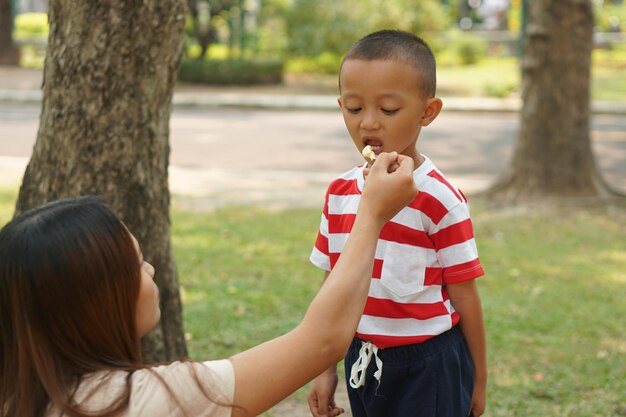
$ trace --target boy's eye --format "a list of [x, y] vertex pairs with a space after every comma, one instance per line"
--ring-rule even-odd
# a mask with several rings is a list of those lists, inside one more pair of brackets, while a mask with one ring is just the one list
[[388, 115], [392, 115], [396, 114], [399, 110], [400, 109], [388, 109], [382, 108], [381, 110], [384, 114]]
[[350, 108], [346, 107], [346, 110], [350, 113], [354, 114], [358, 113], [361, 109], [360, 107], [358, 108]]

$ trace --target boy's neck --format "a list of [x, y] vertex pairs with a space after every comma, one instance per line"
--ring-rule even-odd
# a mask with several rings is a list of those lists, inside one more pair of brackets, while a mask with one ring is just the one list
[[414, 159], [414, 168], [416, 169], [420, 166], [425, 162], [425, 158], [420, 154], [422, 153], [417, 152], [416, 156], [412, 159]]

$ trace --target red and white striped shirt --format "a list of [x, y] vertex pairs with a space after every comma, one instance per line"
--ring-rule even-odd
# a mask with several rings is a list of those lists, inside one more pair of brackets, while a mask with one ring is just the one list
[[[423, 342], [452, 328], [461, 319], [450, 303], [445, 285], [477, 278], [484, 273], [478, 257], [467, 201], [463, 194], [447, 180], [429, 159], [424, 156], [425, 160], [414, 172], [414, 180], [419, 191], [418, 196], [383, 227], [378, 240], [368, 299], [357, 330], [357, 337], [371, 342], [380, 348], [399, 346]], [[332, 182], [328, 188], [318, 236], [310, 257], [311, 262], [319, 268], [330, 271], [337, 261], [353, 225], [364, 184], [363, 167], [357, 167], [347, 172]]]

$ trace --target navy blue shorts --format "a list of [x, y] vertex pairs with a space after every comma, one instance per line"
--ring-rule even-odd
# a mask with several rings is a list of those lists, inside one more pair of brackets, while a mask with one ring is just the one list
[[378, 350], [378, 356], [382, 361], [383, 366], [380, 381], [375, 380], [374, 374], [377, 370], [376, 362], [373, 357], [366, 371], [364, 385], [356, 389], [351, 387], [349, 382], [351, 369], [354, 362], [358, 360], [362, 343], [361, 339], [355, 338], [352, 343], [345, 358], [346, 382], [353, 417], [467, 417], [470, 411], [473, 390], [474, 368], [465, 339], [459, 327], [456, 326], [450, 330], [423, 343]]

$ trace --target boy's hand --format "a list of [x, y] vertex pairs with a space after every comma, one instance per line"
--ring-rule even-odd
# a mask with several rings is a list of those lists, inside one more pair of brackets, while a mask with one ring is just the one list
[[384, 224], [415, 198], [418, 192], [413, 179], [414, 162], [412, 158], [392, 152], [379, 154], [375, 162], [371, 167], [366, 169], [367, 175], [362, 195], [361, 204], [358, 211], [367, 210], [377, 219], [381, 220]]
[[472, 399], [471, 412], [474, 417], [478, 417], [482, 416], [486, 407], [486, 388], [483, 384], [482, 386], [475, 386]]
[[338, 381], [338, 377], [336, 371], [332, 371], [328, 370], [317, 377], [314, 381], [311, 389], [307, 397], [308, 404], [313, 417], [335, 417], [345, 412], [344, 409], [336, 406], [334, 396]]

